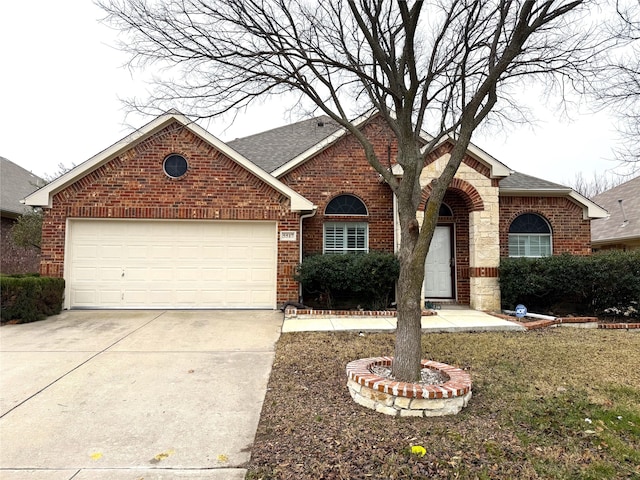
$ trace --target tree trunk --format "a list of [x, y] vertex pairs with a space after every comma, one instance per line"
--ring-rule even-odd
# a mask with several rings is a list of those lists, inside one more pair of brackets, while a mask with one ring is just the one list
[[408, 260], [401, 261], [398, 286], [397, 325], [394, 360], [392, 368], [394, 377], [399, 380], [409, 382], [417, 382], [420, 377], [420, 362], [422, 358], [421, 335], [421, 300], [422, 280], [417, 279], [414, 267]]
[[[392, 370], [394, 377], [400, 381], [415, 382], [419, 380], [422, 355], [421, 340], [421, 306], [422, 286], [424, 278], [424, 265], [432, 233], [428, 236], [428, 230], [422, 233], [416, 215], [421, 196], [420, 175], [424, 163], [414, 140], [408, 136], [399, 142], [398, 160], [403, 167], [403, 178], [396, 193], [399, 223], [400, 223], [400, 244], [398, 254], [400, 265], [400, 272], [398, 281], [397, 310], [397, 326], [394, 359]], [[432, 221], [427, 221], [426, 225], [431, 226]], [[406, 125], [411, 125], [407, 120]]]

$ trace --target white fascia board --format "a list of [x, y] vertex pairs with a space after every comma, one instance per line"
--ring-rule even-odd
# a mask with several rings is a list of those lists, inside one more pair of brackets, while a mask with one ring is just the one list
[[570, 191], [569, 197], [576, 203], [583, 205], [583, 218], [586, 219], [607, 218], [609, 215], [608, 211], [598, 205], [592, 201], [588, 199], [579, 193], [573, 190]]
[[308, 211], [316, 210], [317, 206], [264, 170], [230, 147], [213, 135], [195, 123], [188, 126], [194, 133], [202, 138], [234, 161], [269, 185], [273, 188], [289, 198], [291, 205], [291, 210], [295, 212]]
[[176, 121], [188, 128], [237, 163], [290, 199], [292, 211], [310, 211], [316, 209], [315, 205], [287, 186], [251, 162], [201, 127], [181, 114], [172, 111], [159, 117], [76, 167], [26, 198], [25, 203], [32, 206], [52, 207], [52, 199], [55, 194], [135, 145], [141, 141], [149, 137], [172, 122]]
[[281, 177], [309, 159], [329, 146], [341, 138], [346, 135], [347, 130], [343, 127], [309, 149], [295, 157], [272, 172], [272, 175], [277, 178]]
[[57, 193], [111, 160], [124, 151], [133, 147], [140, 141], [163, 128], [171, 121], [175, 119], [182, 123], [181, 115], [171, 113], [160, 116], [134, 132], [77, 166], [67, 172], [24, 199], [27, 205], [51, 208], [53, 196]]
[[[295, 168], [351, 132], [343, 126], [341, 128], [304, 152], [290, 160], [272, 172], [272, 175], [278, 179]], [[356, 118], [352, 122], [356, 128], [374, 116], [377, 112], [377, 110], [372, 110]]]
[[511, 189], [500, 188], [499, 193], [500, 196], [536, 196], [559, 197], [566, 197], [583, 208], [583, 219], [607, 218], [610, 214], [604, 209], [579, 193], [569, 188], [561, 189]]

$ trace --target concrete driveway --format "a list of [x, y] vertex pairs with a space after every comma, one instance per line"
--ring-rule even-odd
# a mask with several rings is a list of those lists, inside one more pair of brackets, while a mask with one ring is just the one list
[[274, 346], [282, 328], [282, 313], [270, 311], [193, 311], [68, 311], [40, 322], [0, 327], [0, 477], [4, 480], [95, 480], [243, 479], [255, 434], [274, 356]]

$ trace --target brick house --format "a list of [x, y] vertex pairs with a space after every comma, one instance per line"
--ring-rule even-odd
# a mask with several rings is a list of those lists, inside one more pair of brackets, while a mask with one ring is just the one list
[[[291, 278], [299, 261], [306, 255], [317, 253], [340, 253], [375, 250], [392, 252], [397, 248], [399, 231], [392, 192], [368, 164], [358, 141], [324, 116], [224, 143], [179, 113], [166, 113], [28, 197], [26, 203], [45, 208], [41, 273], [66, 278], [65, 308], [274, 308], [299, 297], [299, 285]], [[439, 223], [426, 266], [425, 298], [455, 301], [479, 309], [499, 309], [497, 269], [501, 255], [540, 256], [568, 252], [587, 255], [590, 251], [590, 220], [607, 214], [600, 207], [568, 188], [514, 172], [473, 145], [444, 199]], [[373, 141], [379, 157], [387, 160], [396, 175], [403, 175], [394, 159], [398, 148], [376, 115], [357, 119], [358, 125]], [[442, 168], [452, 144], [444, 141], [427, 161], [421, 178], [427, 199], [430, 180]]]
[[20, 216], [28, 211], [28, 207], [19, 202], [44, 184], [44, 180], [5, 158], [0, 156], [0, 273], [9, 274], [18, 274], [35, 273], [39, 272], [40, 256], [39, 249], [33, 246], [25, 247], [16, 245], [13, 241], [11, 231]]
[[595, 220], [591, 224], [592, 245], [595, 250], [608, 250], [612, 249], [625, 250], [631, 250], [640, 249], [640, 176], [636, 177], [593, 197], [593, 201], [607, 209], [609, 213], [608, 217]]

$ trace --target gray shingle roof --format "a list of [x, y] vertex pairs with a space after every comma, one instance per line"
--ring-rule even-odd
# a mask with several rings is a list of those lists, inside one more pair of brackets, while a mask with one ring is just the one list
[[513, 172], [511, 175], [505, 178], [500, 181], [500, 190], [537, 190], [570, 191], [570, 187], [565, 186], [532, 176], [517, 172]]
[[[599, 242], [618, 239], [622, 240], [627, 239], [640, 237], [640, 176], [637, 177], [607, 191], [595, 196], [592, 200], [607, 210], [610, 215], [608, 218], [593, 220], [591, 224], [592, 238], [592, 242]], [[622, 209], [619, 201], [622, 200]]]
[[342, 128], [326, 116], [321, 116], [270, 130], [246, 137], [227, 142], [229, 146], [266, 171], [270, 173], [331, 135]]
[[7, 216], [14, 217], [20, 215], [26, 211], [27, 207], [19, 202], [45, 184], [44, 180], [5, 158], [0, 156], [0, 210], [3, 216]]

